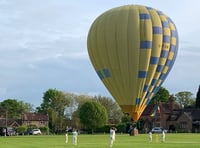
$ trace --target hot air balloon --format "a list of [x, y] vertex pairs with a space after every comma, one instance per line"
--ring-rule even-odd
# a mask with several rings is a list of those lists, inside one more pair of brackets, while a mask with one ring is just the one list
[[93, 23], [89, 31], [87, 42], [89, 57], [97, 74], [118, 104], [119, 104], [123, 112], [130, 114], [133, 120], [137, 122], [145, 108], [161, 86], [174, 64], [178, 48], [178, 35], [176, 27], [172, 20], [162, 12], [153, 8], [140, 5], [126, 5], [115, 8], [109, 10], [100, 15]]

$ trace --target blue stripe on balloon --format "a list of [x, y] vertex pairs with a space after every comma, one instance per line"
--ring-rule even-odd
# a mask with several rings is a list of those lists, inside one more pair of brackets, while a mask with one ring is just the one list
[[153, 34], [162, 34], [162, 28], [157, 26], [154, 26], [153, 29]]
[[150, 64], [158, 64], [159, 60], [159, 57], [151, 57], [150, 62]]
[[154, 8], [150, 7], [147, 6], [146, 8], [149, 10], [152, 10]]
[[149, 98], [151, 94], [152, 93], [148, 92], [147, 93], [145, 98]]
[[97, 74], [101, 80], [105, 78], [104, 77], [102, 73], [100, 72], [102, 71], [97, 71], [96, 70]]
[[156, 94], [158, 91], [160, 87], [161, 86], [156, 86], [153, 91], [153, 94]]
[[103, 72], [104, 76], [107, 78], [111, 77], [111, 75], [109, 69], [105, 68], [104, 67]]
[[168, 55], [168, 51], [164, 50], [161, 51], [161, 56], [162, 58], [166, 58]]
[[144, 85], [143, 92], [147, 92], [147, 91], [149, 87], [149, 85]]
[[159, 79], [162, 80], [164, 80], [166, 78], [166, 74], [163, 73], [161, 74]]
[[176, 38], [177, 36], [177, 34], [176, 30], [171, 30], [171, 36]]
[[169, 23], [166, 21], [162, 21], [161, 24], [162, 22], [162, 27], [165, 28], [169, 28]]
[[142, 13], [138, 16], [140, 16], [140, 19], [146, 19], [144, 20], [149, 19], [150, 19], [150, 15], [146, 13]]
[[163, 15], [163, 12], [161, 11], [157, 11], [158, 15]]
[[170, 43], [170, 36], [164, 35], [163, 38], [163, 42], [166, 43]]
[[156, 71], [157, 72], [161, 72], [163, 68], [163, 65], [158, 65]]
[[170, 50], [171, 52], [175, 52], [176, 48], [176, 46], [171, 44], [170, 46]]
[[173, 60], [168, 60], [170, 59], [167, 60], [165, 65], [169, 67], [170, 67], [170, 65], [172, 61]]
[[174, 56], [176, 59], [176, 57], [178, 50], [178, 41], [179, 39], [178, 34], [177, 32], [176, 43], [174, 51]]
[[152, 41], [141, 41], [140, 44], [140, 48], [143, 48], [148, 49], [152, 48]]
[[153, 86], [156, 84], [157, 80], [155, 79], [153, 79], [151, 83], [152, 87]]
[[169, 17], [167, 17], [167, 19], [170, 23], [174, 24], [171, 18]]
[[138, 74], [138, 78], [145, 78], [147, 75], [147, 71], [139, 71]]
[[140, 98], [136, 98], [136, 105], [139, 105], [140, 103], [141, 98], [140, 100]]

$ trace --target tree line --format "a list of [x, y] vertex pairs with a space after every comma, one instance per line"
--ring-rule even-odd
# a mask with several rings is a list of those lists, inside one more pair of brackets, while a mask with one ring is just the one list
[[[52, 133], [60, 133], [66, 130], [66, 127], [70, 125], [76, 128], [81, 129], [85, 129], [92, 132], [96, 129], [100, 129], [102, 127], [106, 125], [118, 125], [120, 130], [126, 130], [124, 124], [131, 123], [131, 117], [123, 113], [119, 106], [112, 98], [101, 96], [93, 96], [76, 94], [72, 93], [68, 93], [51, 88], [46, 91], [43, 95], [42, 102], [39, 106], [34, 109], [32, 104], [22, 101], [15, 99], [8, 99], [0, 102], [0, 111], [1, 109], [0, 115], [3, 116], [7, 115], [8, 118], [19, 119], [21, 118], [21, 114], [25, 112], [30, 112], [47, 113], [49, 117], [49, 128]], [[200, 86], [195, 99], [192, 93], [188, 91], [183, 91], [178, 93], [174, 95], [177, 103], [183, 108], [200, 108]], [[163, 87], [161, 87], [157, 93], [152, 99], [150, 103], [153, 104], [157, 103], [159, 101], [165, 102], [169, 102], [170, 94], [168, 90]], [[107, 129], [109, 130], [109, 126]]]

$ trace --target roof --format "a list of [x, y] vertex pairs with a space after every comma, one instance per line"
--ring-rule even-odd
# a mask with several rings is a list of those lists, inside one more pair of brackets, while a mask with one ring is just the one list
[[[170, 121], [174, 121], [178, 120], [181, 115], [184, 114], [189, 117], [192, 121], [200, 121], [200, 109], [192, 108], [184, 109], [180, 109], [179, 105], [178, 104], [174, 102], [172, 108], [172, 104], [169, 102], [159, 102], [160, 109], [163, 114], [168, 114], [169, 116], [167, 120]], [[142, 112], [142, 116], [149, 116], [156, 110], [156, 106], [158, 105], [154, 104], [149, 104], [145, 109], [143, 113]]]
[[169, 116], [167, 120], [170, 121], [174, 121], [178, 120], [181, 115], [184, 114], [190, 119], [193, 121], [200, 121], [200, 109], [192, 108], [188, 108], [190, 109], [174, 109], [173, 111]]
[[192, 116], [192, 120], [195, 121], [200, 121], [200, 109], [185, 109], [184, 111], [186, 112]]
[[48, 121], [48, 114], [40, 113], [23, 113], [22, 116], [22, 120], [25, 121]]
[[173, 113], [169, 115], [168, 119], [166, 120], [169, 121], [177, 121], [180, 116], [182, 112], [181, 110], [173, 110]]
[[5, 127], [7, 124], [7, 126], [11, 126], [12, 127], [21, 125], [21, 120], [19, 119], [20, 120], [10, 119], [1, 118], [0, 121], [0, 127]]
[[[159, 104], [161, 112], [165, 114], [170, 114], [171, 112], [171, 110], [170, 103], [166, 102], [160, 102]], [[155, 104], [149, 104], [145, 109], [142, 115], [145, 116], [151, 115], [154, 111], [155, 110], [157, 105]], [[174, 102], [173, 108], [175, 109], [179, 109], [179, 106], [175, 103]]]

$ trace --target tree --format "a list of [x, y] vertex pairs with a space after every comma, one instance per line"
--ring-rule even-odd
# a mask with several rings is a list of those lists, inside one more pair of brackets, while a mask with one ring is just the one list
[[160, 101], [163, 102], [169, 102], [170, 95], [169, 91], [165, 88], [164, 87], [160, 87], [158, 91], [155, 95], [150, 102], [150, 104], [155, 104]]
[[86, 102], [94, 101], [94, 100], [93, 96], [90, 96], [82, 94], [80, 95], [79, 95], [76, 97], [76, 101], [78, 105], [78, 109], [73, 113], [73, 120], [77, 127], [81, 127], [81, 125], [79, 115], [79, 111], [81, 106]]
[[193, 94], [191, 92], [187, 91], [182, 91], [184, 92], [177, 92], [179, 93], [175, 94], [176, 98], [176, 100], [182, 108], [186, 108], [190, 107], [194, 105], [194, 99], [192, 97]]
[[68, 118], [72, 118], [73, 115], [73, 118], [79, 118], [79, 116], [76, 116], [79, 114], [74, 114], [74, 111], [75, 113], [78, 109], [78, 106], [80, 106], [84, 103], [88, 101], [94, 100], [93, 99], [93, 97], [86, 95], [79, 95], [71, 94], [67, 94], [68, 97], [70, 101], [70, 104], [67, 106], [66, 111], [66, 115]]
[[8, 118], [20, 119], [21, 118], [21, 114], [24, 112], [28, 112], [33, 111], [33, 105], [30, 104], [22, 101], [19, 101], [15, 99], [7, 99], [0, 103], [0, 108], [5, 111], [1, 112], [1, 114], [5, 114], [3, 115], [4, 117], [6, 112]]
[[66, 119], [72, 120], [73, 116], [73, 113], [77, 110], [78, 106], [77, 98], [78, 96], [74, 94], [70, 93], [66, 93], [66, 95], [65, 93], [66, 97], [69, 101], [69, 103], [67, 107], [66, 105], [65, 111], [65, 115]]
[[132, 122], [131, 116], [128, 114], [124, 114], [122, 117], [122, 121], [120, 121], [124, 123], [128, 123]]
[[107, 111], [109, 122], [113, 124], [117, 124], [121, 122], [121, 119], [123, 115], [123, 113], [121, 109], [117, 103], [110, 98], [99, 96], [97, 97], [96, 95], [95, 99], [97, 99], [99, 103], [105, 107]]
[[19, 104], [24, 111], [25, 112], [33, 112], [34, 111], [33, 106], [34, 105], [23, 101], [18, 101]]
[[37, 108], [38, 112], [48, 113], [49, 117], [49, 126], [52, 130], [54, 132], [58, 132], [62, 130], [66, 127], [65, 124], [64, 120], [65, 116], [64, 117], [65, 107], [69, 104], [69, 100], [66, 97], [64, 93], [55, 89], [49, 89], [44, 93], [43, 100], [42, 104]]
[[79, 114], [80, 122], [88, 129], [92, 131], [92, 134], [95, 128], [101, 127], [106, 124], [108, 119], [107, 117], [107, 113], [105, 107], [103, 106], [99, 103], [94, 101], [92, 101], [88, 102], [90, 101], [86, 102], [80, 106]]
[[200, 85], [196, 96], [196, 108], [200, 108]]

